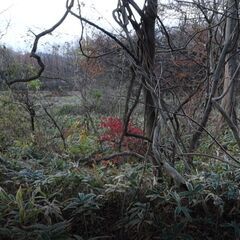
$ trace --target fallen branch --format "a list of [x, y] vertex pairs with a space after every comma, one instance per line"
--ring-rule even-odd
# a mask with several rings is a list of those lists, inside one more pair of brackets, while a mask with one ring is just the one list
[[146, 157], [135, 152], [125, 151], [123, 152], [113, 153], [113, 154], [103, 157], [95, 159], [92, 157], [93, 158], [88, 158], [80, 159], [80, 161], [81, 163], [86, 162], [88, 164], [96, 163], [100, 163], [102, 161], [110, 161], [117, 157], [119, 157], [130, 156], [135, 157], [142, 160], [146, 159]]
[[177, 187], [182, 187], [185, 189], [187, 189], [187, 183], [183, 176], [173, 167], [172, 167], [162, 155], [159, 146], [161, 133], [160, 130], [161, 122], [159, 118], [158, 120], [155, 127], [153, 137], [153, 143], [152, 148], [154, 156], [159, 166], [158, 167], [162, 166], [164, 169], [167, 175], [168, 175], [172, 178], [174, 182]]

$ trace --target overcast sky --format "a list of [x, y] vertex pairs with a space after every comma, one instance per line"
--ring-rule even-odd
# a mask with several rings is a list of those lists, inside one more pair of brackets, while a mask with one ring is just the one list
[[[15, 49], [18, 49], [26, 51], [30, 51], [33, 38], [33, 34], [29, 30], [37, 34], [37, 33], [50, 27], [58, 21], [64, 13], [66, 0], [0, 0], [0, 32], [2, 32], [9, 23], [9, 27], [6, 34], [0, 40], [0, 44], [5, 44]], [[82, 15], [97, 22], [106, 28], [111, 29], [111, 25], [116, 26], [112, 20], [112, 10], [117, 6], [117, 0], [86, 0], [82, 1], [87, 5], [82, 10]], [[45, 37], [41, 42], [41, 46], [49, 47], [46, 42], [62, 44], [67, 41], [76, 41], [81, 31], [79, 21], [71, 16], [69, 16], [67, 20], [60, 28], [56, 30], [56, 33], [52, 36]], [[102, 16], [102, 20], [98, 18]]]

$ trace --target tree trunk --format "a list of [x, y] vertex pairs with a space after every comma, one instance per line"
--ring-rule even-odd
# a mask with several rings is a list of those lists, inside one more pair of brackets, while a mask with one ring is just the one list
[[228, 54], [232, 53], [233, 49], [235, 46], [236, 41], [238, 37], [238, 31], [236, 21], [237, 23], [237, 18], [235, 17], [237, 13], [237, 8], [235, 7], [239, 6], [239, 0], [228, 0], [228, 8], [225, 13], [226, 17], [226, 27], [225, 34], [224, 45], [222, 49], [214, 71], [212, 77], [212, 84], [208, 98], [207, 104], [202, 119], [200, 123], [200, 125], [194, 134], [191, 140], [189, 150], [190, 152], [194, 152], [195, 150], [199, 145], [201, 135], [203, 131], [203, 128], [205, 128], [209, 119], [210, 114], [212, 110], [212, 106], [213, 106], [212, 100], [217, 101], [215, 100], [219, 100], [219, 97], [215, 97], [221, 76], [226, 63], [226, 60], [229, 60], [227, 56], [231, 56]]
[[[226, 62], [224, 75], [224, 79], [223, 94], [225, 94], [222, 100], [221, 105], [234, 124], [237, 125], [236, 106], [236, 98], [237, 80], [238, 76], [237, 51], [237, 42], [239, 37], [238, 26], [238, 14], [239, 0], [228, 0], [228, 9], [229, 15], [227, 19], [225, 33], [225, 38], [231, 39], [231, 46], [229, 47], [229, 51], [226, 57]], [[221, 118], [221, 126], [223, 123], [223, 118]]]
[[142, 18], [142, 35], [140, 40], [142, 40], [142, 55], [143, 67], [148, 79], [144, 80], [145, 89], [144, 87], [145, 107], [144, 121], [145, 133], [146, 137], [152, 140], [153, 135], [153, 131], [155, 123], [156, 117], [152, 92], [152, 89], [148, 89], [155, 85], [155, 82], [150, 82], [155, 80], [154, 76], [153, 78], [154, 72], [155, 50], [155, 23], [157, 16], [157, 0], [148, 0], [145, 4], [143, 11], [144, 15]]
[[153, 135], [153, 131], [155, 123], [156, 116], [155, 112], [153, 99], [150, 91], [144, 89], [144, 94], [145, 100], [144, 98], [145, 106], [144, 121], [144, 125], [145, 135], [147, 138], [152, 140]]

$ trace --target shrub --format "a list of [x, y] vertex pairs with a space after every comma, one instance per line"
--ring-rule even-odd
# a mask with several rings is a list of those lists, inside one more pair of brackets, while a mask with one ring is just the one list
[[[104, 133], [100, 135], [100, 141], [107, 144], [107, 146], [112, 147], [110, 148], [114, 149], [118, 148], [124, 129], [124, 125], [121, 119], [117, 117], [103, 117], [100, 122], [99, 126], [104, 129]], [[142, 145], [142, 140], [138, 138], [132, 137], [124, 137], [122, 142], [122, 146], [124, 150], [133, 150], [138, 151], [140, 146]], [[139, 128], [137, 127], [130, 121], [128, 125], [128, 133], [134, 134], [137, 135], [143, 135], [143, 131]]]
[[26, 113], [26, 112], [22, 106], [12, 101], [11, 97], [6, 95], [7, 96], [0, 96], [0, 116], [1, 114], [0, 123], [0, 151], [7, 151], [7, 149], [11, 146], [13, 146], [15, 141], [23, 141], [24, 138], [25, 142], [31, 138], [31, 133], [28, 120]]
[[75, 120], [73, 121], [68, 129], [66, 129], [64, 134], [68, 145], [68, 152], [69, 152], [71, 156], [80, 156], [85, 157], [90, 155], [99, 150], [99, 145], [98, 138], [90, 131], [89, 127], [89, 123], [83, 118], [84, 119]]

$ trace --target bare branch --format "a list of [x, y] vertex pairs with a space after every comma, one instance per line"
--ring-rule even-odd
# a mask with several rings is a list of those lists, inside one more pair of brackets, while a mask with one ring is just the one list
[[217, 109], [222, 115], [225, 120], [232, 131], [239, 148], [240, 148], [240, 138], [237, 127], [236, 126], [226, 112], [216, 101], [212, 100], [212, 101], [214, 105]]
[[69, 12], [75, 17], [83, 21], [84, 22], [85, 22], [91, 26], [92, 26], [104, 33], [109, 37], [112, 39], [128, 53], [137, 64], [139, 62], [135, 55], [130, 51], [132, 50], [129, 50], [127, 46], [126, 46], [116, 37], [111, 33], [103, 28], [94, 23], [79, 15], [78, 15], [72, 11]]
[[183, 153], [178, 155], [183, 156], [199, 156], [201, 157], [214, 159], [219, 161], [223, 163], [225, 163], [232, 166], [232, 167], [239, 168], [239, 164], [238, 166], [234, 164], [233, 164], [229, 161], [227, 161], [222, 158], [215, 156], [207, 154], [201, 153], [197, 153], [193, 152], [195, 153]]
[[40, 39], [46, 35], [51, 33], [61, 25], [64, 21], [65, 20], [74, 4], [74, 0], [71, 0], [70, 4], [68, 0], [66, 4], [66, 7], [67, 9], [65, 13], [59, 21], [54, 25], [50, 28], [36, 35], [30, 55], [32, 58], [36, 59], [39, 66], [39, 70], [38, 70], [37, 74], [34, 75], [28, 78], [20, 79], [15, 79], [6, 83], [10, 86], [16, 83], [18, 83], [22, 82], [22, 83], [31, 81], [39, 78], [43, 72], [45, 68], [45, 66], [40, 56], [36, 53], [37, 51], [38, 44]]

